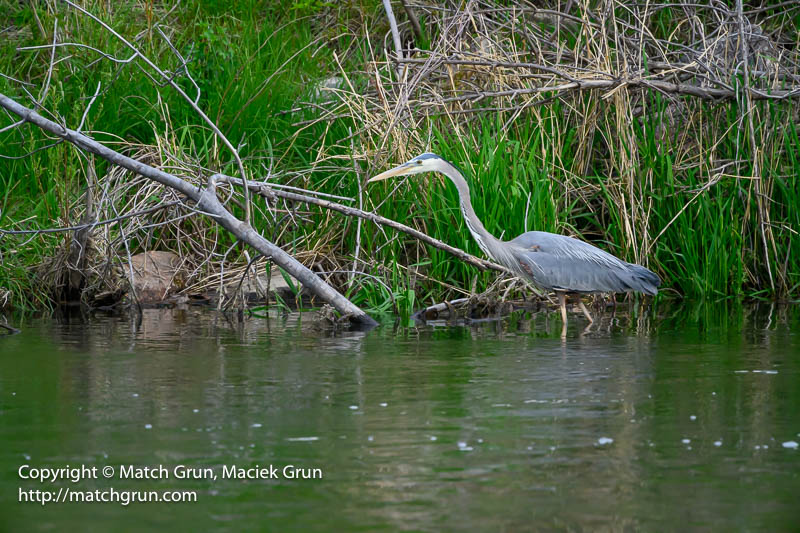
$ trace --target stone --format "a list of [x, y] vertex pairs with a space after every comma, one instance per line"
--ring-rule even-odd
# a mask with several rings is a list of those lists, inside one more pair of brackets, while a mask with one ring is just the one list
[[[181, 258], [173, 252], [159, 251], [149, 251], [132, 256], [131, 260], [133, 271], [133, 278], [131, 282], [140, 303], [145, 304], [155, 304], [163, 302], [181, 287], [183, 279], [181, 272]], [[127, 266], [124, 270], [126, 275], [130, 276], [130, 270]]]

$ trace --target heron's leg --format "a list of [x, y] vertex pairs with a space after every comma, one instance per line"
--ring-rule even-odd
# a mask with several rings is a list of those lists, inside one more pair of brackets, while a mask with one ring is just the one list
[[583, 313], [589, 321], [591, 325], [594, 321], [591, 315], [583, 302], [579, 296], [579, 305]]
[[563, 323], [567, 322], [566, 298], [566, 294], [562, 292], [558, 292], [557, 294], [559, 302], [560, 309]]
[[561, 308], [561, 322], [563, 325], [561, 328], [561, 335], [564, 336], [567, 331], [567, 294], [563, 292], [557, 292], [558, 296], [558, 304]]

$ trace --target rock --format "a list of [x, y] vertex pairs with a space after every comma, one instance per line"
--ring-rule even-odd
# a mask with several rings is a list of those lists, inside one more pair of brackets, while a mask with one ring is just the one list
[[[150, 251], [132, 256], [131, 260], [133, 271], [133, 278], [131, 282], [140, 303], [147, 304], [161, 303], [179, 288], [182, 283], [182, 278], [180, 269], [181, 263], [180, 257], [173, 252], [157, 251]], [[130, 276], [130, 269], [124, 268], [126, 275]]]
[[[281, 273], [277, 268], [273, 268], [269, 276], [263, 271], [256, 276], [251, 275], [246, 277], [242, 283], [241, 288], [247, 301], [251, 302], [262, 301], [265, 299], [268, 285], [272, 300], [277, 295], [287, 303], [295, 301], [295, 291], [300, 291], [302, 287], [300, 283], [293, 277], [287, 274], [287, 276], [294, 287], [292, 288]], [[230, 294], [232, 290], [236, 289], [239, 285], [239, 280], [237, 279], [226, 286], [226, 294]]]

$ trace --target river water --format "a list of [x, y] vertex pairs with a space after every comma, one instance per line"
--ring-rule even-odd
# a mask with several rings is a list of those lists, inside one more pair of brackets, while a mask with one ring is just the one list
[[[710, 305], [664, 307], [643, 313], [622, 309], [585, 333], [580, 315], [573, 315], [566, 340], [561, 338], [558, 313], [526, 315], [468, 325], [387, 323], [373, 331], [330, 331], [309, 314], [252, 318], [240, 324], [208, 309], [146, 310], [140, 323], [128, 316], [28, 320], [17, 324], [24, 332], [0, 340], [0, 531], [147, 531], [162, 527], [177, 531], [668, 531], [797, 531], [800, 527], [800, 336], [800, 312], [797, 307]], [[195, 502], [122, 504], [126, 495], [177, 492]], [[39, 482], [36, 469], [60, 469], [85, 466], [81, 479]], [[40, 503], [44, 498], [118, 499], [107, 503]]]

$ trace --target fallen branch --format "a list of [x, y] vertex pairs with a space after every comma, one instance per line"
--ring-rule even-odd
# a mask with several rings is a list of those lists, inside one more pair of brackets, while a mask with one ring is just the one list
[[188, 182], [170, 174], [123, 155], [74, 130], [69, 129], [43, 117], [31, 109], [21, 105], [0, 92], [0, 106], [10, 112], [50, 133], [75, 145], [80, 149], [97, 155], [114, 164], [178, 191], [195, 202], [199, 211], [215, 220], [239, 239], [251, 246], [264, 256], [269, 258], [293, 276], [314, 295], [329, 304], [352, 321], [366, 325], [373, 326], [378, 324], [363, 311], [326, 283], [310, 270], [280, 248], [257, 233], [253, 227], [237, 218], [224, 208], [216, 197], [216, 181], [217, 175], [211, 176], [206, 189], [199, 189]]
[[21, 333], [21, 330], [12, 327], [4, 323], [0, 322], [0, 328], [2, 328], [9, 332], [4, 335], [9, 336]]
[[431, 314], [435, 313], [437, 314], [446, 311], [450, 311], [451, 316], [456, 313], [453, 313], [455, 307], [465, 305], [470, 302], [471, 298], [459, 298], [434, 304], [419, 310], [413, 315], [413, 318], [424, 319], [429, 319]]

